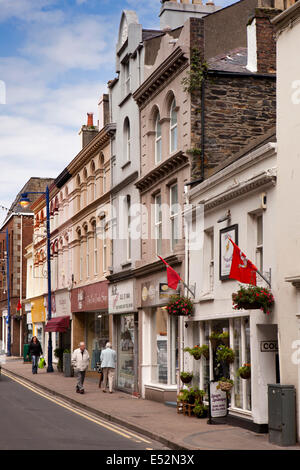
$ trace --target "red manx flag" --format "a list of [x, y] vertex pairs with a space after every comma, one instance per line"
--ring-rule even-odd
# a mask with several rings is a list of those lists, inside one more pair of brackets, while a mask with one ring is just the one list
[[233, 245], [233, 252], [231, 268], [229, 278], [234, 279], [243, 283], [248, 284], [256, 285], [256, 275], [257, 269], [254, 264], [250, 261], [240, 249], [233, 241], [229, 236], [229, 239]]
[[158, 255], [157, 255], [163, 262], [167, 267], [167, 275], [168, 287], [172, 288], [172, 289], [176, 290], [178, 285], [179, 281], [182, 280], [181, 278], [175, 270], [169, 266], [167, 262], [161, 257]]
[[22, 309], [22, 305], [20, 300], [19, 299], [17, 307], [17, 311], [20, 311]]

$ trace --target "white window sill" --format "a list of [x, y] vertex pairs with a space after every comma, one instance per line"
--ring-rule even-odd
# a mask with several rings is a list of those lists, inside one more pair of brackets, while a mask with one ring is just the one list
[[214, 293], [212, 292], [208, 293], [207, 293], [199, 297], [198, 301], [200, 302], [204, 302], [214, 300], [215, 296], [214, 298]]
[[152, 383], [147, 383], [149, 384], [144, 384], [144, 386], [145, 388], [159, 391], [177, 391], [177, 385], [172, 385]]
[[248, 419], [252, 419], [252, 412], [247, 410], [241, 410], [243, 409], [229, 407], [228, 410], [230, 413], [230, 414], [238, 417], [242, 417]]

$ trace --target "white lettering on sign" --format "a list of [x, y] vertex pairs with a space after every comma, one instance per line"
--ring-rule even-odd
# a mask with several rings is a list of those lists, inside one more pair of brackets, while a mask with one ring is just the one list
[[261, 341], [261, 352], [277, 352], [278, 350], [278, 341], [274, 340], [275, 341]]

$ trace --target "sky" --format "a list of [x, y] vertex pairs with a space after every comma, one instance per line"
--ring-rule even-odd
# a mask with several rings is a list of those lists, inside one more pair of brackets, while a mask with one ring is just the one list
[[[160, 0], [0, 0], [0, 206], [9, 207], [16, 195], [31, 176], [40, 177], [56, 177], [76, 155], [80, 149], [80, 139], [78, 135], [81, 125], [86, 123], [88, 111], [94, 113], [96, 124], [97, 116], [97, 106], [100, 96], [107, 91], [107, 82], [115, 77], [115, 49], [122, 10], [135, 10], [144, 28], [159, 28]], [[231, 0], [214, 0], [217, 5], [226, 6], [235, 2]], [[6, 211], [0, 210], [0, 224]]]

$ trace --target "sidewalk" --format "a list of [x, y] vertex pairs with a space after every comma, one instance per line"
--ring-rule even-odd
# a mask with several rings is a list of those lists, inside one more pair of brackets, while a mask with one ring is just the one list
[[6, 358], [6, 364], [2, 364], [2, 371], [6, 371], [25, 379], [49, 392], [108, 420], [124, 426], [162, 443], [171, 449], [204, 450], [274, 450], [293, 449], [300, 450], [300, 446], [296, 446], [284, 448], [273, 445], [268, 442], [268, 434], [257, 434], [241, 428], [224, 424], [216, 425], [208, 425], [206, 419], [199, 419], [178, 414], [176, 408], [152, 401], [135, 398], [128, 394], [117, 391], [112, 394], [104, 393], [98, 387], [98, 380], [93, 378], [86, 378], [85, 385], [85, 395], [80, 395], [75, 393], [76, 378], [68, 378], [56, 371], [48, 374], [45, 369], [39, 370], [37, 375], [32, 375], [31, 364], [24, 364], [22, 359], [16, 358]]

